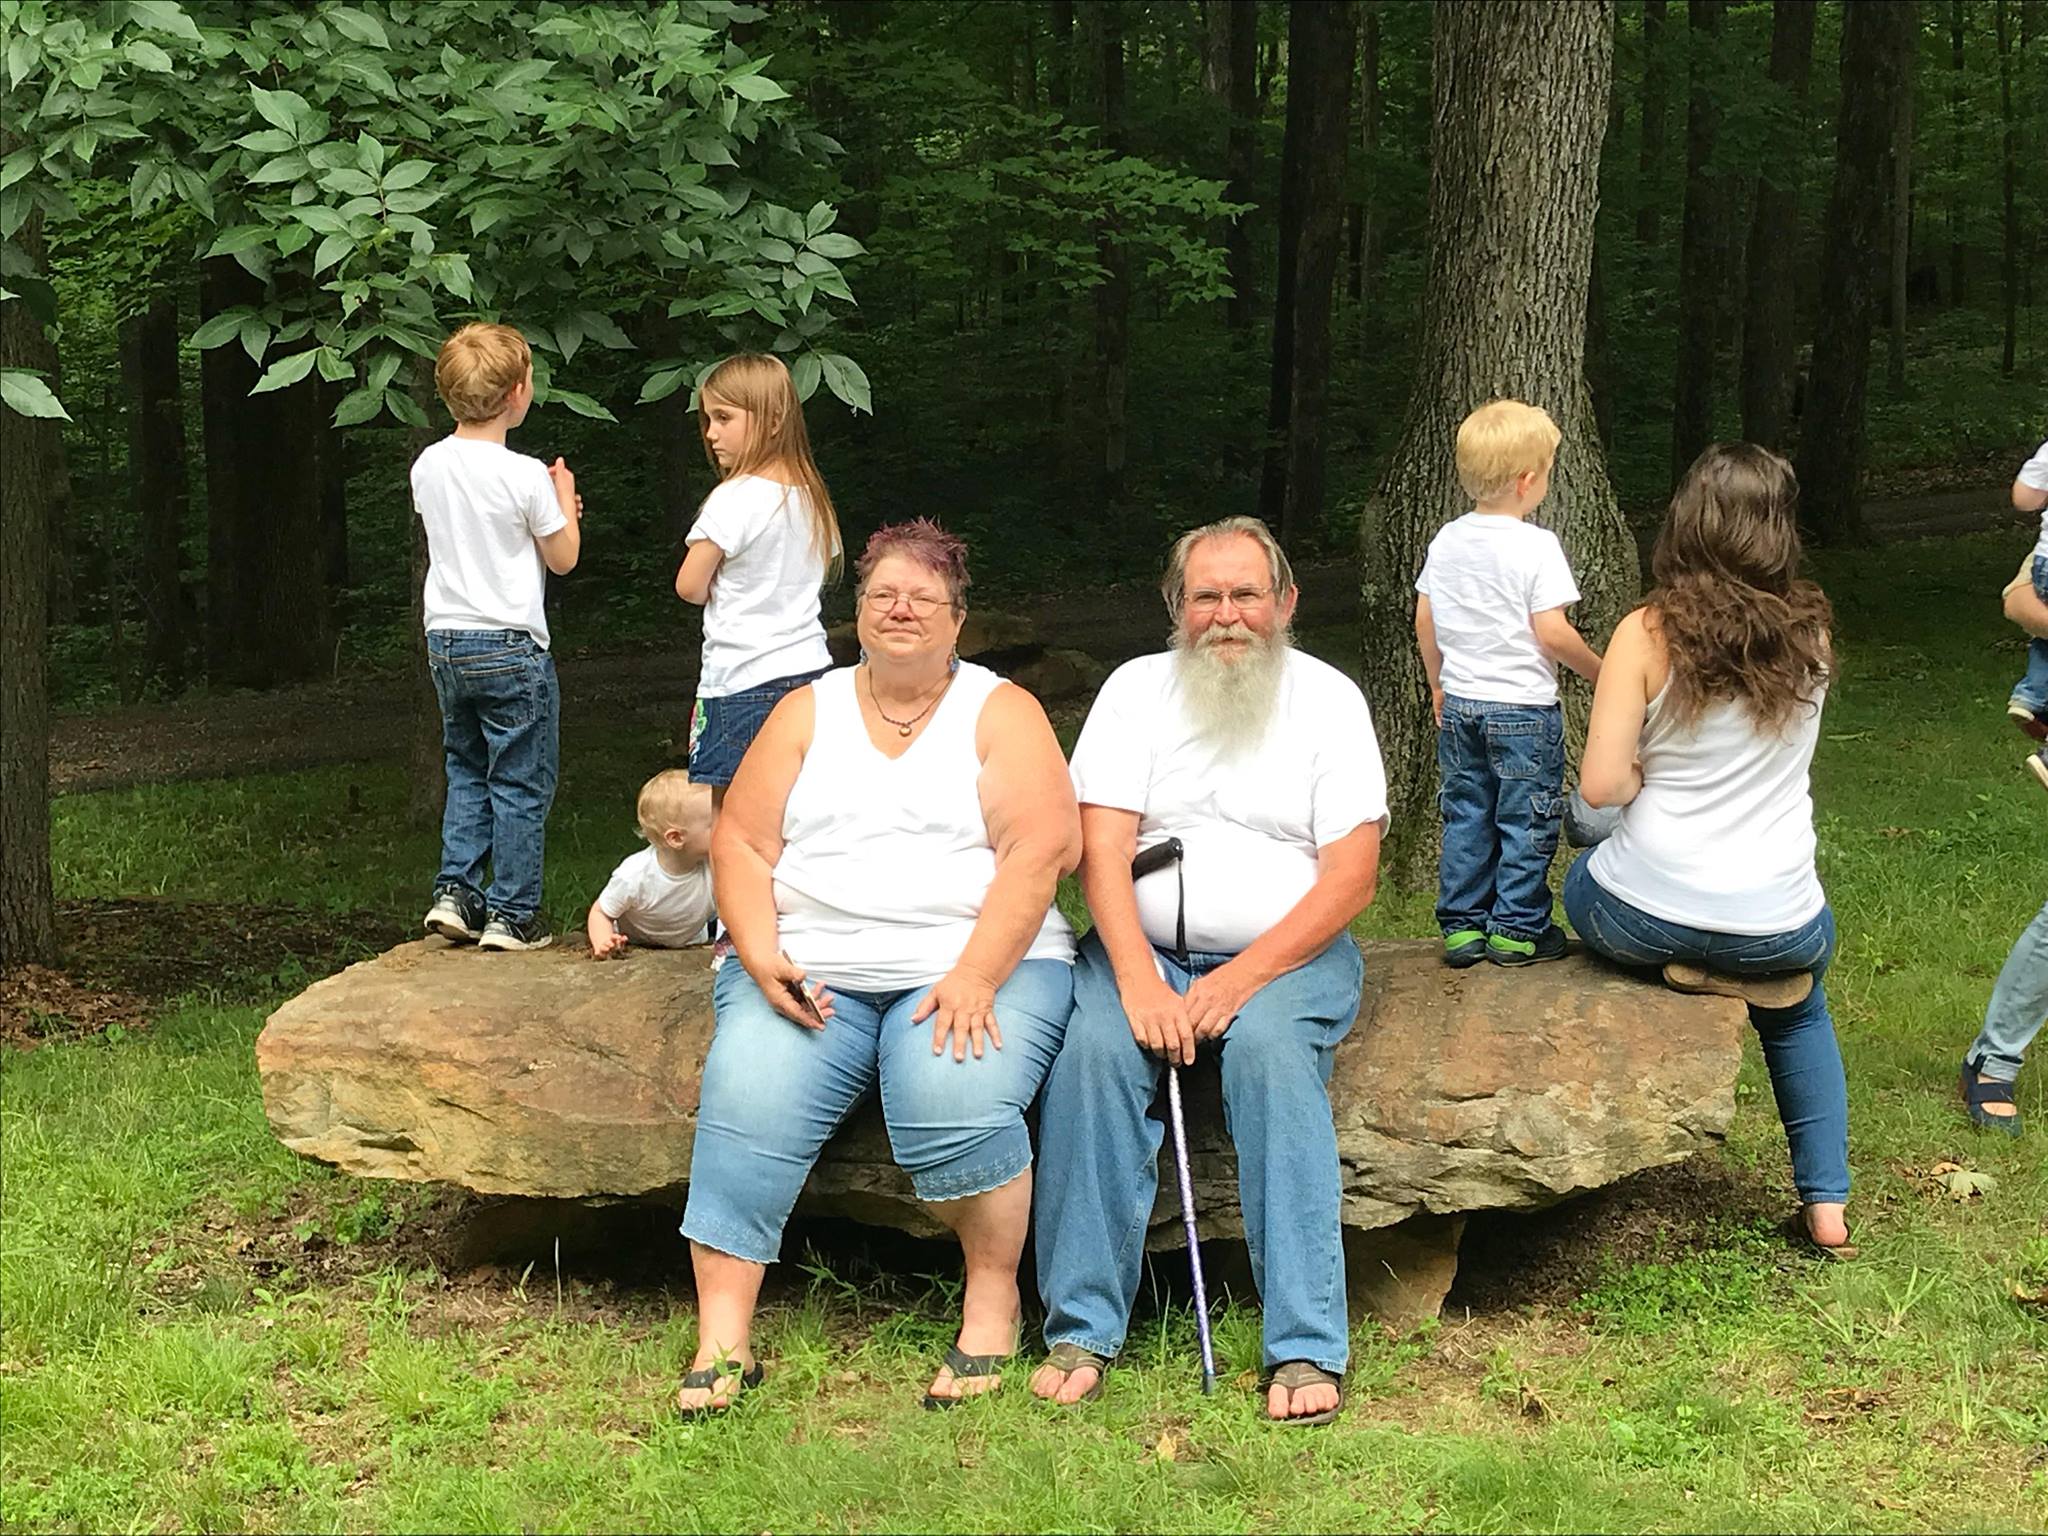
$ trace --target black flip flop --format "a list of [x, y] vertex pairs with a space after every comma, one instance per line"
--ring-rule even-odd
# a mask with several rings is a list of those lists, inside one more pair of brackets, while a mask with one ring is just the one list
[[1989, 1103], [2016, 1104], [2012, 1083], [1996, 1081], [1979, 1081], [1983, 1064], [1982, 1057], [1967, 1059], [1961, 1068], [1959, 1084], [1967, 1113], [1975, 1125], [2012, 1137], [2019, 1137], [2022, 1133], [2021, 1116], [2016, 1112], [2010, 1115], [1993, 1115], [1982, 1107]]
[[[758, 1360], [752, 1367], [739, 1375], [725, 1405], [716, 1406], [709, 1402], [694, 1408], [686, 1408], [677, 1403], [677, 1415], [683, 1420], [698, 1420], [723, 1414], [736, 1406], [741, 1394], [760, 1386], [765, 1376], [764, 1366]], [[713, 1389], [720, 1379], [734, 1375], [729, 1368], [715, 1364], [686, 1372], [679, 1390]]]
[[[945, 1367], [951, 1371], [955, 1380], [977, 1379], [997, 1375], [1004, 1366], [1016, 1359], [1015, 1353], [968, 1355], [956, 1345], [949, 1347], [944, 1359]], [[998, 1388], [991, 1388], [988, 1393], [963, 1394], [955, 1397], [940, 1396], [928, 1391], [923, 1398], [923, 1406], [929, 1410], [945, 1410], [955, 1408], [975, 1397], [987, 1396]]]

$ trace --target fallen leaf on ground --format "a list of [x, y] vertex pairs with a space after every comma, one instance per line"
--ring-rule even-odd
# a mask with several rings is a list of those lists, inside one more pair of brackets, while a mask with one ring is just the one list
[[1958, 1200], [1963, 1200], [1992, 1193], [1996, 1190], [1998, 1182], [1994, 1176], [1987, 1173], [1957, 1168], [1941, 1173], [1937, 1181], [1950, 1196]]
[[1528, 1383], [1520, 1383], [1518, 1387], [1519, 1408], [1523, 1416], [1538, 1419], [1546, 1419], [1554, 1416], [1553, 1411], [1542, 1397]]
[[2026, 1305], [2048, 1308], [2048, 1285], [2030, 1290], [2017, 1279], [2009, 1280], [2010, 1294], [2015, 1301]]
[[1179, 1445], [1177, 1438], [1170, 1432], [1162, 1432], [1154, 1446], [1154, 1454], [1157, 1460], [1170, 1463], [1177, 1460]]

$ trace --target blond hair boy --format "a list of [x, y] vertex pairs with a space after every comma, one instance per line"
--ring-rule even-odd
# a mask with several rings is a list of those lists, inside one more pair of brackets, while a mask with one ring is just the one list
[[579, 559], [581, 506], [573, 476], [559, 457], [551, 466], [507, 447], [507, 433], [522, 424], [534, 400], [531, 356], [524, 338], [510, 326], [471, 323], [448, 337], [437, 358], [435, 383], [456, 424], [453, 433], [425, 449], [411, 466], [411, 495], [426, 532], [430, 561], [423, 589], [429, 666], [443, 717], [447, 793], [440, 867], [424, 927], [452, 941], [497, 951], [540, 948], [553, 941], [540, 916], [545, 826], [558, 775], [558, 692], [544, 607], [546, 573], [567, 574]]
[[1524, 520], [1546, 495], [1561, 433], [1547, 411], [1505, 398], [1483, 404], [1460, 424], [1456, 445], [1457, 473], [1475, 508], [1437, 532], [1418, 580], [1415, 627], [1439, 728], [1438, 753], [1444, 825], [1437, 910], [1448, 965], [1462, 968], [1486, 959], [1507, 967], [1560, 958], [1565, 936], [1553, 921], [1547, 876], [1559, 833], [1565, 751], [1555, 668], [1563, 664], [1592, 681], [1601, 663], [1565, 615], [1580, 594], [1557, 536]]
[[692, 782], [681, 769], [661, 771], [643, 785], [638, 798], [637, 816], [640, 833], [649, 845], [621, 861], [587, 915], [586, 930], [593, 958], [603, 960], [622, 953], [630, 941], [657, 947], [682, 947], [706, 941], [713, 912], [713, 893], [707, 855], [713, 817], [711, 786]]

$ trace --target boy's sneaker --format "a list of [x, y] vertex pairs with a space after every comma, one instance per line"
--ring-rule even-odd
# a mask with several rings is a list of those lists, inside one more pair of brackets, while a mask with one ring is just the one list
[[1470, 967], [1483, 961], [1487, 955], [1487, 937], [1482, 930], [1461, 930], [1444, 935], [1444, 960], [1449, 967], [1461, 969]]
[[2048, 746], [2041, 751], [2031, 755], [2027, 760], [2027, 765], [2044, 787], [2048, 789]]
[[2048, 721], [2023, 699], [2015, 697], [2008, 701], [2008, 714], [2023, 733], [2036, 741], [2048, 741]]
[[1495, 933], [1486, 936], [1486, 958], [1496, 965], [1514, 967], [1561, 959], [1567, 951], [1567, 937], [1562, 928], [1553, 923], [1536, 940], [1522, 940]]
[[460, 886], [440, 886], [435, 890], [433, 903], [423, 920], [423, 927], [427, 932], [440, 935], [453, 944], [476, 943], [485, 930], [485, 911], [481, 901]]
[[523, 921], [516, 921], [499, 914], [491, 914], [479, 941], [479, 949], [503, 951], [538, 950], [552, 945], [554, 937], [538, 914]]

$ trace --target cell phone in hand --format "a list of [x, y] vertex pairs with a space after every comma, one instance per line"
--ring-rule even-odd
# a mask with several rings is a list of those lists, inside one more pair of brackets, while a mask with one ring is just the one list
[[[823, 1027], [826, 1022], [808, 988], [802, 983], [792, 980], [785, 980], [783, 984], [787, 991], [798, 1006], [817, 1026]], [[788, 962], [789, 957], [784, 952], [781, 958]]]

